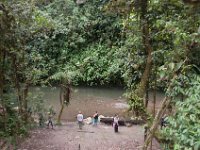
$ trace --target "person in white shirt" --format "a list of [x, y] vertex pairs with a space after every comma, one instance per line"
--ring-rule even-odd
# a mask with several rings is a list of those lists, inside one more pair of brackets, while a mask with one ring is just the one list
[[113, 122], [114, 132], [118, 132], [118, 128], [119, 124], [118, 121], [119, 123], [119, 118], [117, 114], [116, 113], [113, 119]]
[[83, 114], [81, 112], [80, 110], [77, 116], [77, 119], [79, 127], [79, 129], [82, 129], [83, 123]]

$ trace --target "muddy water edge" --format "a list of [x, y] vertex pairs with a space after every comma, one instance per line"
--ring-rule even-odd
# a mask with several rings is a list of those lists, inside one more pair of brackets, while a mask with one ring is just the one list
[[[113, 88], [103, 87], [74, 87], [72, 88], [70, 104], [65, 108], [62, 116], [62, 120], [69, 121], [75, 121], [77, 112], [81, 110], [84, 115], [84, 117], [91, 117], [97, 110], [99, 114], [100, 114], [104, 116], [114, 116], [115, 113], [119, 114], [119, 116], [123, 116], [124, 113], [127, 109], [128, 105], [127, 105], [125, 97], [123, 95], [126, 91], [122, 88], [117, 88], [111, 87]], [[59, 87], [32, 87], [30, 91], [34, 95], [41, 93], [41, 97], [44, 102], [46, 108], [53, 106], [53, 107], [56, 112], [56, 114], [58, 114], [60, 107], [60, 103], [59, 99], [60, 89]], [[157, 92], [157, 99], [156, 108], [159, 108], [161, 100], [162, 100], [164, 96], [162, 92]], [[149, 98], [149, 110], [151, 111], [153, 105], [152, 103], [153, 99], [153, 95], [150, 91]]]

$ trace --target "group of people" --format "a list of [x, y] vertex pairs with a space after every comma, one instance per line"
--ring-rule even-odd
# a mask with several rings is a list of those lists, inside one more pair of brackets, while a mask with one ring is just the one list
[[[79, 111], [79, 113], [77, 115], [77, 120], [79, 128], [80, 129], [82, 129], [82, 127], [84, 124], [83, 120], [84, 121], [83, 113], [82, 115], [81, 111]], [[116, 113], [113, 119], [113, 122], [114, 132], [118, 132], [119, 122], [119, 118], [117, 114]], [[97, 126], [98, 121], [99, 117], [97, 110], [93, 116], [93, 125], [96, 126]]]
[[[76, 117], [77, 119], [78, 125], [80, 130], [81, 130], [84, 124], [84, 117], [81, 111], [79, 111]], [[119, 122], [119, 118], [117, 114], [115, 114], [115, 116], [113, 118], [113, 123], [112, 123], [114, 130], [114, 132], [118, 132]], [[56, 113], [48, 112], [48, 117], [47, 128], [51, 127], [53, 129], [54, 126], [53, 123], [52, 119], [55, 114]], [[96, 111], [93, 116], [92, 121], [93, 126], [97, 126], [99, 118], [99, 115], [97, 111]]]
[[[77, 120], [79, 128], [80, 129], [82, 129], [82, 127], [84, 124], [84, 117], [81, 111], [79, 111], [79, 113], [77, 115]], [[48, 113], [48, 118], [47, 127], [48, 129], [50, 125], [53, 130], [53, 128], [54, 127], [52, 119], [55, 114], [55, 112], [51, 111], [49, 112]], [[114, 132], [118, 132], [119, 122], [119, 118], [117, 114], [115, 114], [115, 116], [113, 118], [113, 123], [112, 123], [114, 130]], [[161, 119], [160, 123], [161, 129], [164, 127], [166, 127], [167, 123], [167, 115], [165, 114]], [[92, 119], [93, 126], [97, 126], [99, 118], [99, 115], [97, 111], [96, 111], [94, 115], [93, 116], [93, 121]], [[40, 127], [41, 125], [41, 121], [39, 121]], [[41, 118], [43, 117], [38, 117]]]

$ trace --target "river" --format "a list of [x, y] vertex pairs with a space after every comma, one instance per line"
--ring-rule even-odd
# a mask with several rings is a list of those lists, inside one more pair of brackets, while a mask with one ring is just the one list
[[[68, 121], [75, 121], [77, 112], [81, 110], [85, 117], [89, 117], [93, 115], [97, 110], [99, 114], [100, 114], [104, 116], [112, 116], [117, 113], [121, 116], [122, 116], [127, 109], [128, 107], [125, 97], [123, 95], [125, 92], [125, 90], [121, 88], [117, 88], [111, 87], [113, 88], [99, 87], [73, 87], [72, 90], [70, 104], [66, 107], [65, 108], [62, 117], [63, 120]], [[59, 90], [61, 90], [57, 87], [34, 87], [30, 89], [33, 94], [33, 95], [38, 93], [41, 92], [43, 93], [42, 99], [43, 99], [47, 108], [52, 105], [57, 115], [58, 113], [60, 108], [59, 95]], [[158, 108], [160, 106], [160, 102], [163, 97], [164, 97], [162, 93], [161, 92], [157, 92], [157, 103], [156, 107]], [[150, 101], [149, 102], [149, 109], [151, 112], [152, 104], [152, 98], [153, 100], [152, 92], [150, 92], [149, 97]]]

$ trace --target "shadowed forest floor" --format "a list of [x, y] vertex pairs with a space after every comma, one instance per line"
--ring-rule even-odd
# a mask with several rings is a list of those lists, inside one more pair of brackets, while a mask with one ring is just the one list
[[[143, 126], [119, 127], [119, 133], [114, 133], [112, 126], [100, 124], [96, 127], [89, 125], [84, 125], [82, 130], [79, 130], [77, 123], [73, 122], [64, 123], [63, 126], [56, 126], [55, 129], [39, 129], [31, 131], [29, 137], [18, 146], [16, 150], [138, 150], [142, 149], [144, 134]], [[153, 150], [159, 150], [160, 148], [158, 143], [155, 140], [153, 143]]]

